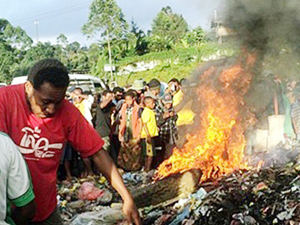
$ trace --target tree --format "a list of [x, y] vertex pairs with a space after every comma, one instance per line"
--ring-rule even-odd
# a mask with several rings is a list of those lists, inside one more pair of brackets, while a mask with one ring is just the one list
[[30, 67], [36, 62], [46, 58], [59, 58], [56, 51], [56, 47], [51, 44], [50, 42], [46, 42], [44, 43], [38, 42], [36, 45], [31, 47], [26, 53], [22, 61], [21, 60], [21, 64], [25, 66]]
[[173, 46], [173, 39], [167, 36], [163, 36], [153, 35], [148, 38], [149, 40], [149, 47], [150, 51], [154, 52], [158, 52], [167, 50], [171, 50]]
[[24, 30], [19, 27], [14, 27], [10, 24], [8, 24], [5, 29], [4, 34], [3, 34], [6, 40], [6, 43], [19, 49], [23, 49], [22, 50], [30, 48], [33, 43], [32, 39], [28, 36]]
[[66, 47], [68, 45], [68, 41], [67, 37], [63, 34], [60, 34], [57, 38], [57, 44], [62, 45], [60, 46]]
[[[112, 61], [111, 46], [110, 40], [114, 38], [119, 39], [123, 36], [125, 32], [128, 28], [128, 25], [121, 10], [116, 3], [115, 0], [94, 0], [90, 7], [90, 12], [88, 21], [82, 28], [82, 32], [89, 37], [95, 36], [100, 33], [101, 37], [106, 37], [108, 46], [109, 56], [109, 61], [111, 67], [112, 65]], [[111, 75], [112, 77], [112, 70]]]
[[80, 50], [81, 47], [79, 42], [75, 41], [76, 42], [73, 42], [67, 45], [67, 47], [66, 47], [69, 53], [71, 52], [76, 53]]
[[92, 43], [88, 49], [88, 53], [87, 51], [89, 61], [88, 59], [90, 70], [90, 72], [93, 74], [98, 74], [97, 68], [98, 58], [102, 56], [99, 56], [99, 52], [101, 52], [101, 50], [98, 44], [97, 43], [93, 43], [93, 45]]
[[205, 35], [205, 33], [202, 28], [198, 26], [191, 31], [186, 33], [184, 37], [181, 40], [182, 44], [185, 46], [200, 45], [202, 43], [207, 41], [207, 39]]
[[27, 48], [27, 49], [31, 46], [33, 42], [32, 40], [22, 28], [18, 26], [19, 27], [13, 27], [8, 21], [4, 19], [0, 19], [0, 42], [5, 43], [3, 44], [8, 45], [15, 48], [22, 49], [22, 50]]
[[6, 45], [5, 44], [0, 42], [0, 81], [3, 82], [9, 82], [11, 79], [10, 72], [10, 68], [11, 66], [14, 62], [14, 56], [13, 51], [8, 50]]
[[133, 34], [135, 38], [134, 40], [135, 42], [135, 50], [138, 55], [140, 55], [144, 54], [148, 52], [148, 41], [146, 40], [146, 36], [144, 31], [138, 27], [138, 26], [132, 19], [130, 29], [130, 34]]
[[66, 65], [67, 65], [69, 60], [67, 48], [68, 44], [68, 40], [66, 36], [64, 34], [60, 34], [56, 39], [57, 43], [55, 46], [56, 56], [57, 54], [58, 59]]
[[27, 35], [25, 31], [19, 27], [14, 27], [5, 19], [0, 19], [0, 80], [9, 83], [13, 77], [13, 76], [20, 75], [25, 71], [23, 66], [21, 66], [21, 62], [26, 54], [26, 51], [31, 48], [33, 42], [31, 38]]
[[172, 10], [170, 6], [169, 6], [162, 8], [162, 9], [157, 15], [154, 19], [152, 25], [152, 35], [156, 35], [164, 39], [164, 38], [168, 39], [171, 38], [175, 43], [179, 41], [181, 37], [185, 35], [185, 34], [188, 30], [188, 25], [184, 18], [180, 15], [172, 12]]

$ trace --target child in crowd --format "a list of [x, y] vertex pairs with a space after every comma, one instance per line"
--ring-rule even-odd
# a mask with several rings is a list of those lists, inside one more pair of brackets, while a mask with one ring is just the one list
[[118, 158], [118, 165], [124, 169], [128, 171], [132, 171], [141, 169], [142, 165], [141, 160], [141, 144], [140, 146], [141, 132], [142, 125], [141, 123], [140, 112], [139, 114], [140, 108], [136, 101], [136, 94], [134, 90], [130, 90], [125, 93], [125, 102], [122, 107], [120, 111], [121, 117], [120, 121], [119, 134], [119, 141], [121, 142], [121, 146]]
[[153, 110], [155, 106], [155, 100], [150, 96], [152, 95], [145, 95], [144, 102], [145, 107], [141, 115], [142, 123], [142, 131], [141, 135], [142, 141], [142, 149], [146, 156], [145, 159], [145, 164], [144, 169], [147, 173], [151, 168], [152, 161], [155, 154], [155, 140], [158, 136], [158, 129], [156, 121], [155, 113]]
[[159, 134], [163, 144], [165, 152], [165, 156], [164, 157], [165, 159], [171, 156], [173, 148], [176, 146], [177, 135], [177, 130], [176, 121], [178, 117], [175, 111], [174, 110], [172, 100], [172, 95], [168, 93], [165, 93], [161, 100], [163, 107], [163, 118], [159, 126], [160, 127]]

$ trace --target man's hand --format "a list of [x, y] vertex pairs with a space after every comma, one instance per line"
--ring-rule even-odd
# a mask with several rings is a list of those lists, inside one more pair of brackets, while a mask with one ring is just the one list
[[126, 187], [123, 182], [123, 180], [111, 158], [108, 153], [104, 150], [99, 151], [93, 155], [93, 159], [99, 171], [100, 172], [104, 175], [111, 184], [114, 189], [119, 193], [122, 198], [124, 203], [123, 208], [123, 212], [127, 220], [132, 223], [133, 222], [137, 225], [141, 225], [138, 212], [135, 204], [131, 195], [128, 191]]
[[124, 148], [126, 147], [126, 145], [124, 141], [121, 141], [120, 144], [121, 147]]
[[135, 143], [138, 144], [141, 140], [140, 134], [137, 138]]
[[146, 139], [146, 141], [148, 144], [152, 144], [152, 140], [150, 136], [149, 135]]
[[166, 119], [170, 117], [170, 116], [169, 112], [164, 112], [163, 114], [163, 118]]
[[135, 225], [141, 225], [141, 222], [139, 214], [135, 204], [133, 200], [134, 199], [127, 199], [129, 200], [125, 200], [123, 206], [123, 212], [126, 219], [130, 224], [134, 222]]
[[124, 136], [123, 135], [119, 133], [118, 136], [120, 142], [124, 142]]

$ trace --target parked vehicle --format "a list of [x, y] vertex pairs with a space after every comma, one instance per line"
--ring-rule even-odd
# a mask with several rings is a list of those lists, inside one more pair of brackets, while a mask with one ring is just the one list
[[0, 83], [0, 88], [6, 86], [8, 85], [5, 83]]
[[[108, 87], [106, 86], [105, 82], [102, 79], [95, 77], [89, 74], [69, 74], [70, 80], [69, 88], [76, 87], [80, 87], [82, 88], [84, 92], [90, 92], [93, 94], [97, 92], [100, 92]], [[27, 76], [22, 76], [13, 78], [11, 85], [25, 83], [27, 80]]]

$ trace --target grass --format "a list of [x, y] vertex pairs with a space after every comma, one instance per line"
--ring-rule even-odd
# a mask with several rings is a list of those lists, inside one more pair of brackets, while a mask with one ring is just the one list
[[225, 52], [225, 55], [234, 55], [234, 50], [224, 45], [221, 46], [215, 43], [208, 42], [210, 43], [203, 43], [198, 46], [194, 46], [186, 48], [179, 46], [175, 47], [173, 50], [161, 52], [152, 52], [141, 56], [127, 57], [117, 63], [117, 67], [122, 68], [128, 65], [133, 65], [138, 62], [145, 62], [158, 61], [161, 63], [154, 68], [150, 70], [140, 72], [132, 73], [128, 75], [119, 75], [115, 78], [119, 85], [124, 86], [132, 84], [134, 80], [141, 78], [148, 82], [153, 78], [157, 78], [161, 81], [168, 82], [171, 78], [175, 78], [179, 79], [183, 78], [187, 78], [191, 75], [193, 71], [204, 63], [203, 58], [211, 55], [216, 54], [221, 51]]

